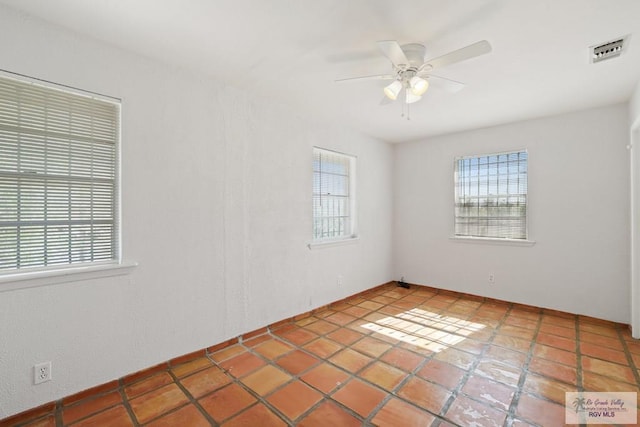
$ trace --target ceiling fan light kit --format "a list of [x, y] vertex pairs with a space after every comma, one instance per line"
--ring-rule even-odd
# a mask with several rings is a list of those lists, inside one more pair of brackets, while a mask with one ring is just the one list
[[420, 100], [422, 96], [416, 95], [410, 90], [407, 90], [405, 100], [406, 104], [411, 104], [416, 102]]
[[418, 96], [422, 96], [427, 90], [429, 86], [429, 82], [421, 77], [415, 76], [409, 80], [410, 92], [414, 95]]
[[390, 84], [383, 89], [384, 94], [390, 99], [392, 100], [396, 100], [399, 94], [403, 87], [402, 82], [398, 80], [395, 80]]
[[406, 102], [409, 103], [415, 102], [420, 99], [423, 94], [427, 91], [429, 84], [427, 80], [417, 76], [413, 76], [411, 79], [403, 78], [395, 81], [388, 85], [383, 89], [383, 93], [391, 100], [396, 100], [402, 89], [405, 88], [407, 93]]

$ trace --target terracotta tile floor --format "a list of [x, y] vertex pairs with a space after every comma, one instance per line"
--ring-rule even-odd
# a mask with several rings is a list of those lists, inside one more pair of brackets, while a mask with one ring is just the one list
[[132, 383], [119, 382], [114, 390], [68, 403], [64, 400], [30, 420], [23, 420], [17, 425], [36, 426], [348, 426], [372, 425], [383, 426], [558, 426], [564, 424], [564, 397], [566, 391], [639, 391], [640, 343], [631, 339], [627, 327], [610, 322], [419, 287], [404, 289], [388, 284], [295, 322], [285, 323], [265, 333], [202, 357], [145, 376]]

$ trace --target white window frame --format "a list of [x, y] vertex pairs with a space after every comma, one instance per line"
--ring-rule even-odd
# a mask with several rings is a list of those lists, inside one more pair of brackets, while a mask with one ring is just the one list
[[[112, 132], [114, 145], [113, 150], [112, 163], [107, 163], [107, 167], [113, 169], [113, 180], [109, 187], [113, 187], [113, 196], [103, 200], [111, 200], [106, 206], [112, 217], [112, 232], [108, 233], [111, 237], [108, 244], [112, 249], [108, 252], [94, 253], [93, 243], [90, 250], [91, 254], [91, 260], [84, 260], [77, 257], [65, 261], [61, 258], [49, 265], [44, 249], [42, 252], [41, 265], [34, 264], [25, 268], [21, 268], [17, 257], [13, 268], [9, 262], [0, 272], [0, 292], [9, 290], [111, 276], [129, 273], [137, 263], [133, 262], [124, 263], [122, 259], [122, 242], [120, 200], [120, 180], [121, 100], [114, 98], [33, 78], [2, 71], [0, 77], [5, 82], [7, 89], [13, 85], [23, 88], [31, 96], [42, 96], [46, 101], [37, 105], [48, 106], [50, 101], [47, 97], [58, 98], [69, 98], [69, 102], [90, 105], [105, 105], [109, 104], [115, 118], [115, 123]], [[47, 197], [48, 182], [58, 181], [63, 186], [66, 181], [70, 187], [78, 179], [76, 173], [69, 169], [68, 175], [63, 172], [46, 172], [53, 164], [47, 162], [48, 158], [45, 154], [41, 164], [46, 166], [45, 172], [25, 172], [16, 168], [16, 172], [11, 172], [11, 165], [7, 163], [9, 169], [4, 169], [5, 184], [11, 185], [11, 175], [15, 176], [20, 180], [29, 179], [44, 186], [44, 197]], [[45, 146], [44, 140], [55, 138], [59, 141], [64, 141], [64, 134], [55, 134], [45, 126], [35, 133], [19, 125], [12, 127], [10, 119], [7, 120], [7, 134], [13, 133], [17, 134], [17, 138], [25, 139], [30, 138], [33, 147]], [[53, 227], [57, 224], [67, 223], [68, 228], [77, 222], [70, 216], [65, 220], [61, 221], [59, 216], [53, 223], [45, 215], [44, 219], [33, 222], [40, 224], [44, 227]], [[40, 126], [48, 120], [58, 120], [47, 113], [43, 116], [35, 116], [36, 126]], [[7, 137], [9, 142], [4, 146], [5, 154], [13, 153], [17, 156], [21, 149], [18, 145], [14, 152], [11, 146], [12, 137]], [[104, 196], [93, 192], [94, 184], [84, 184], [90, 186], [90, 198]], [[15, 227], [27, 226], [25, 220], [18, 218]], [[75, 142], [68, 145], [70, 160], [74, 150]], [[99, 217], [92, 213], [89, 220], [92, 225]], [[89, 138], [87, 147], [94, 147], [95, 142]], [[58, 102], [59, 114], [66, 114]], [[9, 231], [11, 226], [11, 221], [4, 219]], [[82, 178], [89, 182], [93, 183], [95, 178]], [[42, 244], [47, 246], [48, 238], [43, 238]], [[90, 158], [94, 158], [93, 153], [94, 148], [91, 148]], [[99, 208], [91, 208], [91, 212], [98, 212]], [[94, 177], [93, 166], [91, 166], [91, 177]], [[24, 194], [21, 190], [17, 190], [16, 195]], [[61, 168], [59, 161], [55, 166]], [[104, 184], [110, 182], [103, 179]], [[9, 108], [7, 114], [12, 114]], [[90, 135], [94, 134], [93, 127]], [[67, 167], [72, 168], [69, 162]], [[19, 102], [17, 97], [14, 102]], [[16, 246], [16, 251], [21, 250]], [[97, 259], [93, 257], [96, 253]], [[72, 197], [70, 192], [68, 197]], [[2, 122], [0, 118], [0, 127]]]
[[[356, 156], [340, 152], [319, 147], [313, 147], [312, 174], [313, 174], [312, 183], [312, 241], [309, 246], [311, 248], [317, 245], [328, 247], [338, 244], [351, 243], [358, 240], [357, 229], [356, 174], [357, 160]], [[331, 218], [331, 216], [317, 216], [315, 205], [319, 197], [326, 196], [332, 197], [328, 194], [324, 195], [319, 192], [316, 186], [315, 176], [319, 173], [321, 177], [329, 177], [330, 173], [324, 173], [316, 167], [316, 155], [325, 155], [330, 157], [339, 158], [347, 162], [348, 168], [347, 183], [348, 181], [347, 204], [349, 211], [347, 216], [348, 220], [348, 225], [341, 234], [337, 235], [323, 236], [319, 236], [316, 224], [319, 219]]]
[[[456, 157], [454, 161], [454, 198], [453, 231], [452, 239], [456, 241], [471, 242], [505, 243], [519, 245], [532, 245], [536, 242], [529, 240], [529, 188], [528, 184], [529, 174], [529, 154], [527, 149], [518, 149], [516, 150], [476, 155]], [[523, 152], [526, 156], [526, 172], [524, 185], [525, 193], [520, 193], [516, 192], [510, 193], [508, 186], [506, 193], [500, 194], [496, 184], [496, 191], [492, 192], [487, 188], [487, 196], [494, 199], [505, 198], [524, 198], [525, 202], [524, 215], [524, 236], [509, 236], [506, 231], [492, 233], [488, 232], [482, 233], [465, 233], [458, 229], [457, 224], [459, 212], [458, 210], [461, 196], [459, 193], [461, 188], [460, 184], [459, 167], [461, 161], [475, 160], [488, 159], [494, 157], [514, 155], [519, 155]], [[487, 214], [478, 216], [478, 220], [485, 220], [489, 222], [490, 217], [488, 213]], [[478, 196], [467, 196], [472, 198], [477, 197], [480, 199], [482, 190], [478, 189]], [[487, 184], [489, 175], [487, 170]]]

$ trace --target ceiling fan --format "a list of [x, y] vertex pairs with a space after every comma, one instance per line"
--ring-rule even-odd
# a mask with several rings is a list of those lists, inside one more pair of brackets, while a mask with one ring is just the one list
[[386, 86], [383, 90], [385, 96], [382, 103], [387, 103], [397, 99], [404, 91], [406, 105], [419, 101], [429, 86], [429, 80], [435, 79], [446, 89], [451, 92], [456, 92], [465, 87], [463, 83], [432, 74], [433, 70], [455, 63], [470, 59], [491, 52], [491, 45], [487, 40], [480, 41], [438, 57], [425, 60], [426, 49], [424, 45], [415, 43], [400, 45], [396, 40], [378, 41], [378, 46], [382, 52], [391, 62], [393, 66], [392, 74], [373, 75], [341, 79], [336, 80], [336, 82], [347, 82], [361, 80], [393, 80], [393, 82]]

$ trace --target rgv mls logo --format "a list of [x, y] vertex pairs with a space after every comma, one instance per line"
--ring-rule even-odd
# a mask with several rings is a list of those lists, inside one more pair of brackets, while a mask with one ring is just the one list
[[636, 425], [637, 421], [637, 392], [567, 392], [565, 396], [565, 423], [570, 424], [631, 424]]

